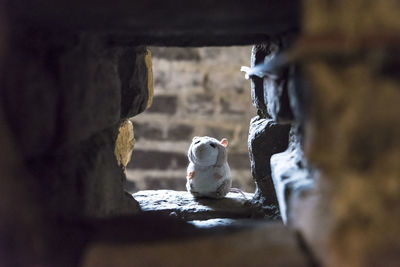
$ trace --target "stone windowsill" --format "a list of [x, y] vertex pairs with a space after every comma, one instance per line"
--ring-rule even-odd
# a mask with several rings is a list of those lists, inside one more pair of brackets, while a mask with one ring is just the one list
[[[132, 195], [139, 203], [143, 212], [154, 212], [166, 215], [173, 216], [189, 221], [200, 221], [218, 219], [241, 219], [254, 217], [256, 210], [252, 205], [250, 201], [254, 194], [249, 193], [245, 193], [247, 200], [240, 193], [229, 193], [224, 199], [195, 198], [189, 193], [185, 191], [163, 190], [143, 190]], [[219, 220], [223, 223], [228, 223], [230, 220]]]

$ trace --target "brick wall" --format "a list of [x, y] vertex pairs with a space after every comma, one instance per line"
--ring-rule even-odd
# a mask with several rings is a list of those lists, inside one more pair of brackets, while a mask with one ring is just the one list
[[143, 113], [133, 118], [136, 143], [131, 161], [127, 168], [127, 189], [132, 192], [145, 189], [166, 189], [185, 190], [187, 158], [187, 151], [193, 137], [207, 135], [220, 139], [224, 137], [229, 138], [228, 160], [232, 170], [233, 178], [233, 186], [250, 192], [254, 191], [255, 186], [251, 176], [247, 145], [247, 139], [250, 118], [256, 114], [251, 103], [250, 84], [240, 71], [240, 65], [249, 65], [251, 50], [249, 46], [237, 47], [179, 48], [151, 47], [153, 59], [154, 85], [154, 98], [152, 107]]

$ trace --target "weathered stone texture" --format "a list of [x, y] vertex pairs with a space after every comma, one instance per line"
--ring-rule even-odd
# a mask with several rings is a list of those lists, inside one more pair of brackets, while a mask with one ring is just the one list
[[[312, 108], [310, 112], [310, 121], [306, 130], [306, 155], [321, 171], [321, 180], [329, 185], [330, 194], [321, 195], [321, 202], [330, 203], [330, 213], [326, 213], [317, 208], [310, 220], [318, 220], [319, 217], [328, 216], [333, 223], [332, 227], [322, 235], [326, 238], [325, 245], [329, 246], [329, 250], [317, 250], [329, 266], [364, 266], [370, 261], [376, 262], [383, 258], [385, 262], [398, 261], [395, 251], [400, 251], [398, 240], [400, 234], [398, 224], [393, 222], [400, 220], [400, 211], [395, 203], [399, 203], [399, 173], [400, 160], [399, 147], [400, 125], [398, 120], [400, 95], [397, 84], [393, 80], [382, 78], [373, 74], [373, 64], [366, 62], [355, 62], [339, 68], [329, 63], [316, 62], [307, 65], [307, 73], [312, 85]], [[312, 235], [307, 237], [313, 242], [322, 240]], [[307, 134], [312, 132], [312, 138], [308, 138]], [[380, 93], [375, 93], [378, 87]]]
[[294, 232], [286, 228], [280, 224], [270, 223], [255, 228], [227, 235], [211, 235], [204, 237], [200, 237], [189, 239], [183, 239], [167, 242], [147, 243], [131, 245], [127, 244], [112, 244], [105, 242], [100, 242], [92, 244], [87, 250], [82, 263], [83, 267], [122, 266], [188, 266], [188, 261], [191, 266], [236, 266], [240, 267], [244, 264], [247, 266], [282, 266], [301, 267], [310, 266], [310, 262], [300, 249]]
[[126, 119], [136, 115], [142, 112], [147, 108], [151, 106], [153, 94], [153, 81], [151, 61], [151, 53], [144, 47], [136, 47], [132, 48], [124, 49], [120, 52], [118, 64], [118, 72], [121, 85], [121, 118]]
[[186, 220], [205, 220], [213, 218], [249, 218], [258, 211], [252, 208], [252, 206], [249, 200], [252, 198], [253, 194], [246, 193], [247, 200], [240, 193], [229, 193], [225, 198], [218, 200], [206, 198], [194, 198], [189, 192], [185, 191], [161, 190], [143, 190], [132, 195], [139, 202], [141, 209], [145, 212], [156, 212], [162, 214], [173, 216]]
[[301, 0], [270, 1], [250, 0], [246, 2], [232, 2], [228, 0], [222, 0], [217, 3], [212, 0], [206, 0], [202, 2], [183, 1], [179, 2], [160, 0], [139, 0], [134, 2], [123, 0], [98, 2], [90, 0], [84, 2], [61, 0], [56, 3], [51, 1], [35, 0], [28, 2], [21, 0], [7, 2], [11, 12], [17, 16], [19, 20], [26, 25], [34, 24], [44, 28], [80, 31], [95, 31], [112, 32], [110, 42], [122, 43], [128, 46], [143, 45], [176, 46], [184, 46], [247, 45], [257, 43], [266, 39], [268, 35], [276, 35], [299, 27]]
[[201, 94], [189, 95], [187, 99], [186, 110], [188, 113], [205, 116], [209, 116], [214, 114], [215, 112], [216, 107], [216, 103], [214, 103], [214, 98], [213, 94], [209, 93], [204, 93], [206, 94]]
[[[251, 78], [251, 90], [252, 104], [257, 110], [258, 115], [264, 118], [268, 116], [267, 113], [267, 108], [264, 101], [264, 95], [263, 78], [257, 77], [256, 76]], [[262, 45], [261, 44], [253, 46], [251, 54], [251, 67], [253, 67], [264, 62], [265, 57], [271, 53], [269, 49], [267, 44]]]
[[[175, 190], [182, 191], [186, 190], [186, 178], [181, 176], [164, 176], [158, 175], [160, 176], [147, 176], [145, 177], [143, 182], [145, 183], [146, 187], [147, 188], [151, 188], [154, 190], [162, 190], [168, 188], [172, 188]], [[137, 192], [135, 191], [130, 191], [133, 192]]]
[[172, 115], [176, 113], [177, 107], [177, 97], [173, 95], [156, 95], [153, 100], [156, 104], [149, 108], [148, 112], [155, 113], [160, 113]]
[[191, 125], [182, 124], [178, 124], [176, 125], [172, 125], [168, 130], [168, 131], [167, 135], [169, 140], [178, 141], [185, 141], [193, 137], [193, 135], [194, 127]]
[[150, 102], [151, 92], [149, 85], [151, 78], [151, 70], [148, 63], [149, 55], [144, 47], [128, 48], [109, 45], [97, 34], [77, 34], [67, 33], [61, 36], [51, 32], [35, 32], [23, 28], [9, 35], [8, 52], [2, 63], [8, 69], [2, 69], [2, 79], [1, 102], [9, 129], [14, 137], [28, 170], [39, 184], [43, 201], [53, 216], [100, 217], [121, 213], [133, 213], [138, 211], [138, 207], [132, 197], [124, 194], [123, 185], [125, 178], [123, 171], [129, 157], [129, 151], [119, 153], [120, 168], [114, 154], [119, 127], [123, 117], [135, 115], [145, 109]]
[[135, 142], [133, 125], [132, 124], [129, 120], [125, 120], [120, 126], [118, 130], [118, 133], [117, 138], [115, 142], [114, 154], [117, 160], [119, 166], [121, 166], [125, 169], [127, 165], [131, 159], [131, 157]]
[[[184, 60], [191, 61], [199, 61], [201, 57], [200, 56], [199, 50], [195, 48], [190, 48], [184, 49], [177, 47], [152, 47], [151, 49], [153, 53], [157, 55], [157, 58], [161, 59], [172, 60], [176, 60], [180, 61]], [[156, 82], [155, 83], [156, 85], [160, 85]], [[163, 76], [159, 76], [160, 79]]]
[[[278, 206], [278, 199], [275, 193], [280, 193], [281, 189], [276, 183], [274, 188], [273, 176], [271, 172], [271, 156], [284, 150], [288, 147], [290, 124], [293, 118], [292, 110], [290, 105], [289, 88], [292, 84], [293, 77], [289, 77], [290, 69], [285, 66], [274, 70], [263, 77], [251, 76], [252, 92], [251, 91], [253, 106], [257, 109], [258, 117], [254, 117], [250, 123], [250, 127], [248, 139], [248, 143], [252, 174], [257, 186], [257, 189], [254, 201], [269, 208], [272, 206], [276, 209], [280, 206], [282, 213], [282, 207], [280, 202]], [[289, 35], [278, 38], [274, 38], [263, 44], [258, 44], [253, 47], [251, 59], [251, 68], [261, 64], [267, 64], [274, 60], [277, 60], [278, 55], [284, 53], [284, 51], [290, 43]], [[286, 219], [286, 214], [282, 215], [284, 222]]]
[[[282, 67], [282, 68], [274, 70], [270, 76], [266, 75], [263, 79], [263, 93], [258, 93], [257, 97], [263, 96], [263, 100], [269, 117], [270, 117], [276, 121], [286, 121], [292, 119], [292, 112], [289, 101], [288, 88], [288, 83], [290, 82], [289, 75], [289, 67]], [[264, 55], [256, 54], [255, 57], [260, 56], [260, 61], [259, 64], [263, 63], [267, 63], [272, 60], [276, 60], [278, 54], [283, 52], [282, 41], [277, 40], [273, 40], [268, 44], [268, 48], [263, 48], [268, 50], [268, 54]], [[254, 77], [253, 80], [256, 79], [257, 81], [262, 78]], [[261, 56], [265, 56], [263, 59]]]
[[29, 169], [38, 179], [39, 184], [46, 192], [46, 197], [52, 201], [46, 201], [47, 209], [57, 216], [92, 217], [103, 217], [113, 215], [120, 213], [132, 213], [137, 212], [138, 207], [133, 198], [124, 194], [123, 187], [123, 182], [125, 178], [123, 168], [118, 166], [117, 160], [114, 154], [114, 142], [119, 126], [105, 130], [95, 135], [91, 138], [74, 146], [40, 157], [27, 161]]
[[291, 108], [290, 107], [288, 91], [289, 75], [289, 69], [286, 68], [280, 72], [279, 78], [264, 78], [264, 84], [263, 82], [264, 90], [264, 102], [266, 103], [267, 111], [270, 117], [277, 121], [290, 121], [293, 117]]
[[[251, 76], [251, 83], [252, 91], [251, 91], [253, 106], [257, 108], [258, 115], [264, 118], [272, 118], [277, 121], [287, 121], [292, 119], [293, 117], [289, 99], [289, 88], [288, 84], [290, 83], [289, 75], [290, 71], [289, 67], [283, 67], [273, 71], [272, 75], [267, 75], [264, 77]], [[255, 67], [257, 65], [267, 63], [276, 58], [278, 54], [285, 50], [293, 38], [293, 36], [285, 36], [278, 39], [272, 39], [265, 43], [256, 45], [252, 48], [251, 63], [251, 67]]]
[[398, 3], [391, 1], [356, 1], [349, 5], [347, 1], [338, 1], [326, 2], [307, 0], [304, 5], [305, 9], [304, 23], [305, 35], [298, 47], [300, 56], [314, 59], [309, 61], [305, 58], [302, 67], [308, 82], [309, 107], [304, 130], [304, 140], [305, 156], [319, 170], [314, 175], [316, 186], [314, 190], [296, 198], [301, 201], [296, 206], [296, 224], [315, 253], [325, 266], [395, 266], [399, 265], [400, 239], [400, 230], [398, 223], [400, 219], [399, 199], [400, 191], [399, 178], [400, 168], [400, 125], [398, 116], [400, 99], [399, 81], [396, 75], [385, 75], [392, 71], [382, 73], [382, 66], [388, 66], [388, 58], [396, 58], [391, 36], [399, 30]]
[[249, 154], [247, 153], [239, 153], [231, 152], [229, 155], [229, 161], [232, 166], [234, 166], [239, 169], [249, 169], [250, 167], [250, 163]]
[[149, 121], [149, 122], [138, 123], [137, 121], [135, 124], [135, 132], [138, 136], [137, 140], [143, 139], [147, 140], [162, 141], [162, 140], [167, 141], [185, 141], [190, 140], [193, 136], [194, 126], [189, 124], [190, 125], [181, 123], [166, 125], [161, 123], [153, 122]]
[[[71, 144], [75, 144], [119, 121], [121, 117], [132, 116], [137, 114], [145, 109], [148, 101], [147, 70], [144, 60], [145, 48], [132, 49], [125, 53], [123, 49], [113, 47], [109, 47], [98, 37], [91, 35], [68, 35], [63, 38], [51, 34], [37, 35], [28, 32], [29, 46], [23, 34], [15, 36], [11, 45], [13, 49], [4, 60], [9, 69], [4, 76], [4, 88], [2, 92], [2, 100], [7, 111], [7, 118], [13, 132], [18, 139], [18, 143], [28, 157], [39, 155], [50, 149]], [[136, 84], [134, 89], [126, 84]]]
[[50, 231], [48, 223], [44, 217], [44, 211], [37, 193], [39, 192], [38, 185], [34, 183], [32, 178], [29, 173], [25, 168], [20, 154], [9, 130], [1, 109], [0, 112], [0, 145], [2, 149], [0, 156], [0, 195], [0, 214], [1, 218], [0, 223], [0, 265], [5, 266], [17, 266], [42, 265], [49, 255], [48, 242], [48, 231]]
[[149, 140], [160, 140], [164, 139], [164, 135], [163, 130], [157, 123], [145, 122], [141, 123], [136, 123], [134, 124], [136, 137], [135, 137], [138, 141], [143, 138], [145, 138]]
[[250, 127], [248, 143], [252, 174], [257, 186], [257, 192], [256, 190], [255, 200], [268, 206], [271, 205], [278, 207], [278, 203], [271, 174], [270, 159], [273, 154], [284, 151], [288, 145], [288, 136], [290, 128], [290, 124], [278, 124], [272, 120], [262, 119], [256, 117], [250, 122]]
[[128, 168], [136, 168], [136, 166], [140, 166], [140, 168], [145, 169], [160, 169], [164, 170], [171, 169], [179, 169], [186, 168], [188, 163], [187, 156], [185, 153], [169, 152], [160, 151], [154, 150], [147, 150], [145, 151], [137, 149], [133, 153], [131, 162], [128, 164]]

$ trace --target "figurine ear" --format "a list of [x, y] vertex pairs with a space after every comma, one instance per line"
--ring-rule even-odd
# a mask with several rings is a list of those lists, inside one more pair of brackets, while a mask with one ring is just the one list
[[199, 138], [201, 137], [197, 136], [194, 136], [196, 137], [193, 137], [192, 141], [194, 141]]
[[225, 138], [224, 138], [219, 142], [225, 147], [229, 146], [228, 145], [228, 140]]

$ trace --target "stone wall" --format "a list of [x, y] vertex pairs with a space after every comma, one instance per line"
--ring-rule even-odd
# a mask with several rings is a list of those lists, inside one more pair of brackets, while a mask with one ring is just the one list
[[137, 212], [138, 206], [132, 197], [123, 190], [125, 175], [115, 156], [115, 144], [121, 123], [146, 109], [152, 98], [151, 74], [150, 55], [145, 47], [125, 47], [109, 44], [100, 36], [93, 34], [66, 34], [62, 36], [49, 32], [37, 33], [26, 28], [9, 34], [8, 50], [3, 59], [2, 79], [1, 104], [7, 125], [15, 140], [26, 168], [35, 179], [41, 199], [51, 215], [55, 217], [106, 217], [117, 214]]
[[134, 128], [136, 143], [131, 163], [128, 165], [127, 174], [128, 179], [127, 188], [132, 192], [145, 189], [166, 189], [185, 190], [187, 158], [186, 154], [193, 137], [206, 135], [221, 139], [225, 137], [229, 139], [228, 159], [233, 175], [233, 186], [252, 193], [255, 186], [250, 173], [250, 167], [247, 145], [247, 138], [250, 119], [254, 114], [256, 110], [251, 108], [250, 83], [244, 79], [240, 69], [240, 65], [248, 65], [251, 51], [251, 46], [237, 47], [178, 48], [156, 47], [151, 47], [153, 63], [155, 93], [152, 107], [140, 115], [132, 118]]
[[[271, 174], [275, 187], [282, 216], [289, 226], [295, 228], [303, 237], [316, 261], [326, 267], [399, 266], [400, 238], [400, 207], [400, 170], [400, 134], [399, 105], [400, 101], [399, 78], [399, 40], [397, 34], [400, 28], [398, 13], [400, 9], [399, 2], [358, 0], [353, 2], [308, 0], [304, 2], [304, 25], [302, 35], [292, 48], [282, 52], [295, 69], [286, 89], [289, 97], [290, 108], [293, 112], [288, 149], [271, 157]], [[265, 103], [267, 107], [285, 103], [279, 90], [275, 90]], [[268, 60], [264, 67], [275, 66], [274, 71], [286, 63], [275, 59], [270, 65]], [[269, 88], [265, 86], [261, 92], [268, 95]], [[277, 119], [285, 119], [278, 115]]]

